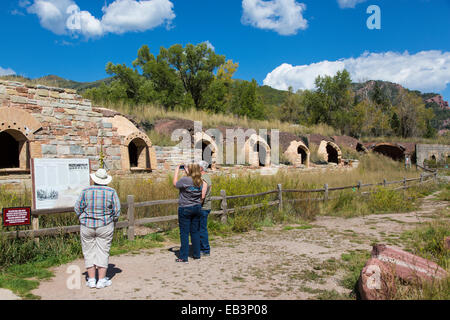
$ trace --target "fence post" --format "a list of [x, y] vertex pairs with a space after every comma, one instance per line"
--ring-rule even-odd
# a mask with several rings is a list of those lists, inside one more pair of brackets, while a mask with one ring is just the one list
[[403, 182], [404, 190], [408, 189], [406, 188], [407, 186], [407, 181], [406, 177], [404, 177]]
[[127, 199], [128, 209], [127, 213], [128, 219], [128, 228], [127, 230], [128, 240], [134, 240], [135, 236], [135, 228], [134, 230], [135, 224], [135, 212], [134, 199], [134, 195], [128, 195]]
[[437, 183], [438, 182], [437, 171], [436, 169], [436, 172], [434, 174], [435, 183]]
[[282, 184], [278, 184], [277, 186], [278, 192], [278, 202], [279, 200], [278, 209], [280, 211], [282, 211], [283, 207], [282, 192]]
[[[32, 230], [37, 231], [35, 230], [39, 230], [39, 217], [37, 216], [33, 216], [32, 219]], [[38, 246], [39, 244], [39, 237], [35, 237], [34, 233], [33, 235], [34, 241]]]
[[420, 183], [423, 183], [423, 173], [420, 173]]
[[387, 180], [385, 179], [383, 179], [383, 185], [385, 189], [387, 185]]
[[327, 203], [328, 199], [328, 184], [325, 184], [324, 187], [325, 191], [324, 192], [324, 202]]
[[224, 225], [227, 221], [227, 206], [226, 191], [222, 189], [220, 193], [222, 198], [221, 203], [221, 208], [223, 212], [221, 216], [221, 223], [224, 223]]
[[358, 181], [357, 185], [358, 193], [362, 192], [361, 191], [362, 181]]

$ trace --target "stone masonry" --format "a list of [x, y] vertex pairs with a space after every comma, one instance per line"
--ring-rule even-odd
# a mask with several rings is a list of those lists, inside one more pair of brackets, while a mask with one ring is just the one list
[[5, 132], [14, 138], [19, 144], [20, 153], [19, 168], [0, 168], [2, 172], [29, 171], [29, 158], [89, 158], [91, 163], [91, 169], [96, 170], [99, 166], [100, 154], [104, 155], [105, 167], [113, 173], [125, 173], [131, 170], [128, 157], [128, 147], [131, 142], [136, 143], [136, 152], [140, 152], [136, 157], [136, 162], [143, 163], [134, 169], [150, 170], [155, 165], [156, 160], [151, 143], [146, 134], [138, 129], [131, 121], [118, 113], [110, 110], [99, 108], [93, 108], [90, 101], [84, 99], [73, 90], [48, 87], [39, 85], [26, 85], [18, 82], [0, 81], [0, 133]]

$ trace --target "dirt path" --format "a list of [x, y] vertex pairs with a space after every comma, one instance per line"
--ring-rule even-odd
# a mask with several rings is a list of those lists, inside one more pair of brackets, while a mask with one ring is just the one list
[[312, 229], [297, 229], [278, 226], [224, 238], [216, 237], [212, 242], [212, 256], [195, 261], [191, 259], [189, 264], [178, 264], [174, 262], [176, 255], [168, 249], [179, 246], [177, 243], [165, 243], [163, 248], [142, 251], [138, 254], [126, 254], [110, 258], [113, 286], [99, 290], [85, 287], [83, 278], [80, 289], [67, 289], [66, 281], [70, 275], [65, 271], [72, 265], [79, 266], [84, 273], [83, 259], [53, 269], [55, 277], [50, 280], [41, 282], [40, 287], [32, 292], [44, 299], [247, 299], [311, 299], [321, 290], [329, 291], [334, 290], [339, 293], [350, 293], [338, 284], [343, 272], [338, 272], [327, 277], [318, 277], [315, 271], [321, 269], [324, 262], [331, 258], [340, 259], [342, 253], [357, 249], [370, 250], [372, 242], [389, 243], [402, 247], [395, 239], [405, 230], [415, 228], [417, 224], [432, 219], [435, 211], [447, 207], [449, 203], [436, 201], [430, 196], [423, 201], [420, 211], [408, 213], [377, 215], [348, 219], [329, 217], [320, 217], [314, 222]]

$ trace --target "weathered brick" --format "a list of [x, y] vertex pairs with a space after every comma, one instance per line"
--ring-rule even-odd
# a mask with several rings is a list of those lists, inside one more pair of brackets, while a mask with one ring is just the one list
[[93, 156], [97, 155], [97, 147], [87, 147], [86, 150], [86, 155], [91, 156]]
[[11, 97], [11, 102], [13, 103], [26, 104], [28, 101], [28, 99], [24, 97], [18, 96], [11, 96], [10, 99]]
[[81, 146], [77, 145], [71, 145], [70, 148], [70, 154], [75, 155], [82, 155], [84, 154], [83, 149]]
[[69, 155], [70, 153], [70, 147], [66, 145], [59, 145], [61, 146], [57, 146], [57, 154], [60, 155]]
[[49, 97], [49, 90], [43, 89], [38, 89], [36, 92], [38, 96], [45, 97]]
[[53, 155], [57, 154], [57, 147], [54, 145], [42, 145], [42, 154], [45, 155]]

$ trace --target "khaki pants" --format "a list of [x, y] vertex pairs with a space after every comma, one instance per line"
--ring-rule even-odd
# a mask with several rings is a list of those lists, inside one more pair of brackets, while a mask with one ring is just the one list
[[95, 266], [106, 268], [108, 267], [109, 257], [109, 253], [114, 232], [114, 223], [110, 223], [109, 225], [103, 227], [95, 228], [89, 228], [82, 225], [80, 227], [80, 232], [82, 248], [83, 253], [85, 260], [85, 267], [88, 268]]

